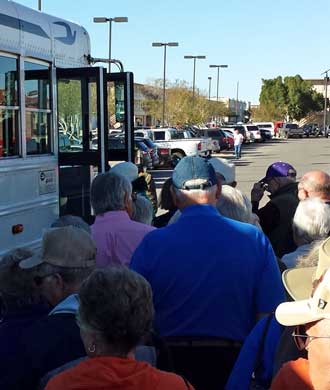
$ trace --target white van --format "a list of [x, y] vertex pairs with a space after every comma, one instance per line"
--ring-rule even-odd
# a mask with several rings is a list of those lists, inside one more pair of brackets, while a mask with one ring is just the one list
[[262, 129], [266, 129], [270, 131], [273, 138], [274, 136], [274, 123], [272, 122], [254, 122], [252, 123]]

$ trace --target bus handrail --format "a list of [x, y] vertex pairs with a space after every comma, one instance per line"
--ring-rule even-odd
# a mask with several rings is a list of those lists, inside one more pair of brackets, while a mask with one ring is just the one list
[[120, 60], [114, 59], [113, 59], [95, 58], [90, 55], [85, 56], [90, 64], [94, 64], [98, 62], [109, 63], [113, 63], [118, 66], [118, 67], [120, 70], [120, 72], [124, 72], [124, 68], [123, 64]]

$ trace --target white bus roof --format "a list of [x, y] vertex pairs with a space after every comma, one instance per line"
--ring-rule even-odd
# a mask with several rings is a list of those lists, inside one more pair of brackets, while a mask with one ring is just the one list
[[88, 66], [87, 56], [90, 55], [90, 39], [86, 30], [81, 26], [63, 19], [37, 11], [8, 0], [0, 0], [0, 43], [1, 51], [22, 55], [26, 57], [31, 57], [55, 63], [56, 67], [75, 67]]

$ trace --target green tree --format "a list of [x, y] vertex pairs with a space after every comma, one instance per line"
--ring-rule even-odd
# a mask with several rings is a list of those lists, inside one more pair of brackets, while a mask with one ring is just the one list
[[315, 91], [312, 87], [311, 83], [302, 79], [299, 75], [282, 78], [280, 75], [276, 78], [267, 80], [262, 80], [263, 83], [260, 95], [260, 105], [259, 109], [253, 110], [253, 116], [254, 120], [282, 120], [286, 118], [290, 120], [299, 120], [310, 114], [308, 113], [322, 110], [323, 100], [323, 96]]

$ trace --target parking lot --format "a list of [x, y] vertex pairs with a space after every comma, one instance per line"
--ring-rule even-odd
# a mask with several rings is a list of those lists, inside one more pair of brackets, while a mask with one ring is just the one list
[[[275, 139], [262, 143], [255, 143], [243, 146], [242, 153], [242, 158], [239, 160], [235, 160], [232, 152], [226, 152], [219, 154], [212, 154], [215, 156], [226, 158], [234, 162], [236, 166], [236, 179], [238, 183], [238, 188], [248, 195], [254, 182], [262, 178], [265, 174], [266, 169], [272, 162], [281, 160], [291, 163], [296, 169], [300, 178], [307, 170], [320, 169], [330, 173], [330, 138], [292, 138], [285, 140], [279, 140]], [[159, 191], [166, 178], [171, 176], [172, 170], [155, 170], [151, 171]]]

